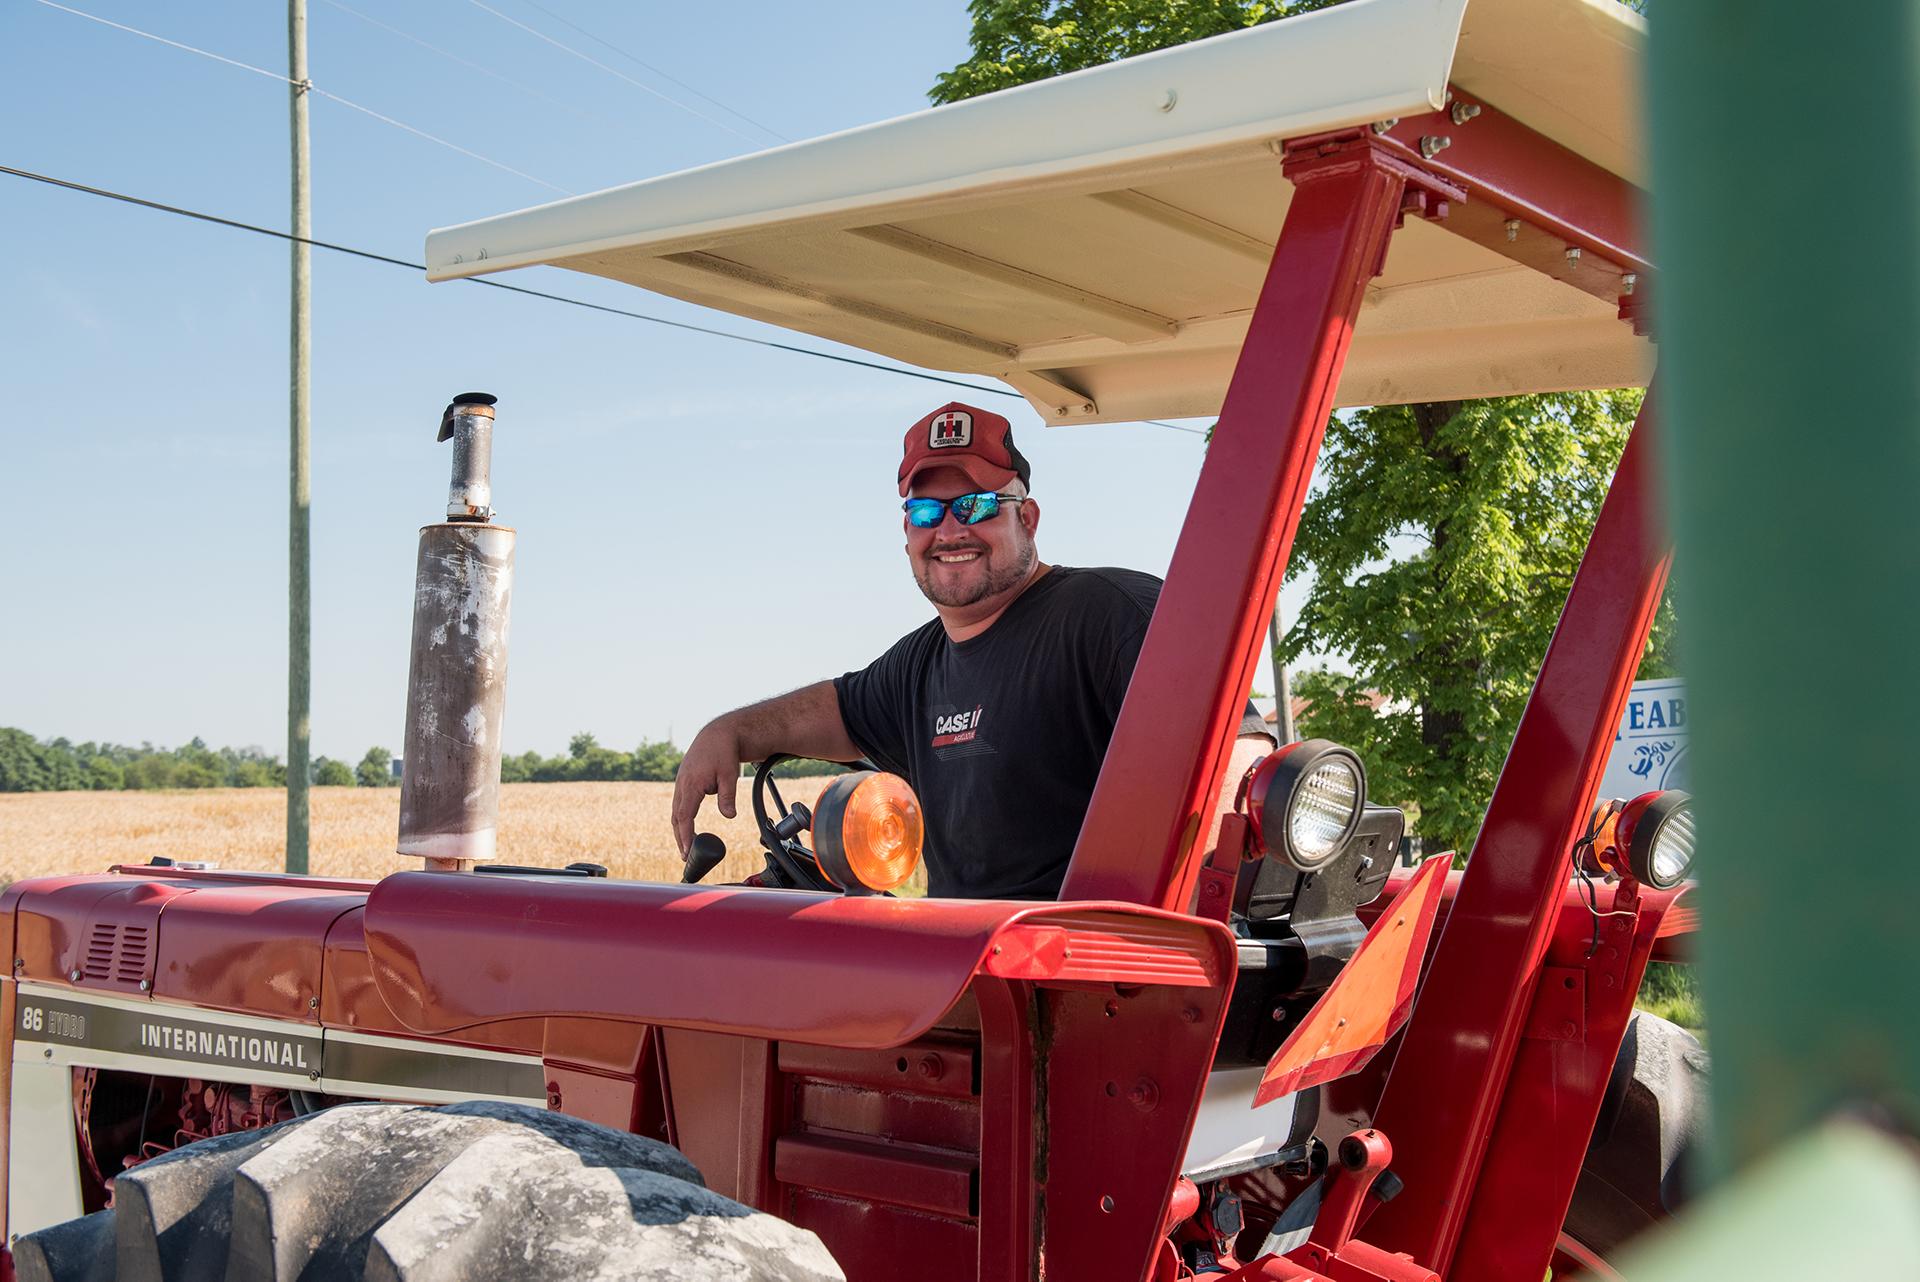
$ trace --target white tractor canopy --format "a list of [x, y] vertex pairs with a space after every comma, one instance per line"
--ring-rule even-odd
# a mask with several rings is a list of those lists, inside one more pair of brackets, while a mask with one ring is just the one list
[[[1291, 196], [1278, 155], [1283, 140], [1443, 109], [1451, 85], [1631, 183], [1644, 165], [1636, 82], [1645, 22], [1617, 0], [1355, 0], [1333, 8], [828, 136], [430, 233], [428, 276], [437, 281], [542, 263], [583, 271], [941, 371], [999, 378], [1023, 394], [1050, 424], [1209, 415], [1218, 412]], [[1427, 222], [1409, 218], [1367, 292], [1337, 398], [1345, 406], [1639, 384], [1650, 374], [1652, 352], [1607, 302]]]

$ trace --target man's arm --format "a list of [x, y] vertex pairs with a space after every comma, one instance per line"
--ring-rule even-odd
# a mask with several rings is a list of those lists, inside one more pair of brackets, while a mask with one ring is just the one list
[[696, 816], [705, 796], [716, 795], [720, 815], [734, 818], [736, 790], [742, 762], [756, 762], [776, 752], [836, 761], [856, 761], [862, 754], [845, 727], [833, 681], [827, 680], [727, 713], [707, 724], [693, 739], [676, 773], [671, 819], [676, 842], [683, 855], [692, 840]]

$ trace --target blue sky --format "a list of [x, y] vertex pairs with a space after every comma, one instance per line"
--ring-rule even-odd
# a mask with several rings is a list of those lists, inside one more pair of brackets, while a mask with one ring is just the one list
[[[904, 427], [954, 394], [938, 386], [418, 275], [313, 251], [314, 751], [349, 758], [402, 738], [414, 539], [444, 502], [448, 460], [432, 433], [449, 395], [477, 387], [501, 397], [494, 491], [502, 519], [520, 529], [506, 744], [557, 752], [580, 729], [618, 747], [669, 734], [683, 745], [704, 720], [740, 703], [861, 665], [930, 614], [903, 564], [893, 472]], [[286, 244], [0, 177], [0, 724], [79, 739], [285, 746]], [[566, 27], [555, 13], [779, 133], [798, 139], [921, 109], [934, 76], [967, 55], [963, 0], [705, 6], [479, 0], [309, 1], [310, 77], [322, 88], [566, 191], [586, 192], [756, 149], [772, 136]], [[288, 226], [286, 86], [25, 0], [0, 0], [0, 163], [274, 227]], [[1202, 457], [1201, 438], [1141, 424], [1046, 430], [1022, 402], [995, 398], [1033, 462], [1045, 559], [1165, 571]], [[550, 189], [320, 98], [312, 111], [314, 236], [418, 262], [427, 229], [551, 200]], [[174, 5], [73, 0], [72, 7], [263, 68], [286, 69], [285, 8], [272, 0]], [[502, 280], [762, 337], [783, 332], [573, 273], [535, 268]], [[544, 42], [498, 15], [526, 24], [738, 130], [738, 135]]]

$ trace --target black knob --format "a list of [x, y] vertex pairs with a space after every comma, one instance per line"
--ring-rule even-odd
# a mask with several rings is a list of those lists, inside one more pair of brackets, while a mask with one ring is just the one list
[[724, 841], [715, 834], [702, 832], [695, 835], [686, 853], [682, 880], [683, 884], [694, 884], [699, 882], [720, 863], [727, 853]]

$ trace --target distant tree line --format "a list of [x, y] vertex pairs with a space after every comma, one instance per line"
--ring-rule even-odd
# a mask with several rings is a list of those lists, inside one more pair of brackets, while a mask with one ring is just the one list
[[536, 751], [502, 757], [502, 782], [636, 781], [665, 781], [673, 779], [683, 753], [667, 741], [642, 741], [635, 750], [628, 752], [601, 746], [593, 734], [584, 732], [572, 736], [566, 756], [543, 757]]
[[[76, 744], [65, 738], [38, 740], [21, 729], [0, 727], [0, 792], [149, 790], [236, 787], [285, 787], [288, 778], [282, 760], [257, 747], [212, 749], [199, 737], [173, 749], [88, 742]], [[602, 747], [591, 733], [573, 735], [566, 756], [545, 757], [534, 751], [502, 758], [503, 782], [666, 781], [673, 779], [683, 753], [668, 741], [643, 741], [631, 752]], [[317, 786], [397, 787], [390, 750], [374, 746], [354, 765], [320, 755], [311, 762], [311, 782]], [[845, 768], [826, 762], [798, 761], [784, 763], [776, 773], [783, 777], [835, 773]]]
[[175, 749], [88, 742], [76, 744], [62, 737], [40, 741], [20, 729], [0, 727], [0, 792], [81, 790], [170, 789], [229, 787], [285, 787], [287, 773], [281, 761], [258, 748], [211, 748], [199, 737]]
[[[567, 756], [543, 757], [534, 751], [502, 759], [502, 782], [635, 781], [669, 781], [674, 778], [684, 753], [670, 742], [643, 740], [633, 752], [626, 752], [601, 746], [594, 735], [585, 732], [572, 736]], [[840, 764], [799, 758], [774, 768], [777, 777], [815, 776], [843, 772], [847, 768]], [[751, 774], [751, 767], [743, 767], [743, 774]]]

